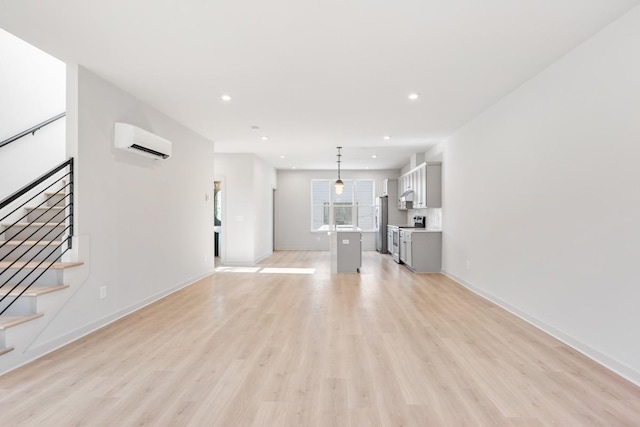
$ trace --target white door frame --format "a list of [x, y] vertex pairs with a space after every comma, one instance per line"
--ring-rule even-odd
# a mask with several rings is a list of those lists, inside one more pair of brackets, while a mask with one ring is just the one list
[[221, 263], [225, 263], [227, 259], [227, 236], [226, 205], [226, 181], [224, 176], [214, 176], [214, 182], [219, 180], [222, 194], [221, 197], [221, 201], [222, 205], [221, 210], [221, 229], [219, 239], [220, 250], [219, 251], [219, 256]]

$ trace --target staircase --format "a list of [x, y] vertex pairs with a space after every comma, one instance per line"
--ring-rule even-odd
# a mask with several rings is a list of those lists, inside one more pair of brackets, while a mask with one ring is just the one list
[[0, 358], [14, 350], [28, 346], [30, 340], [44, 327], [47, 313], [55, 313], [69, 297], [69, 288], [64, 281], [64, 271], [83, 264], [66, 260], [70, 255], [73, 225], [73, 159], [70, 159], [23, 188], [0, 203]]

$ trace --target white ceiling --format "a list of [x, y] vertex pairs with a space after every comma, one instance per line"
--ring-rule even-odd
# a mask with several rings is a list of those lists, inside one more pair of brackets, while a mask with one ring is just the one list
[[[336, 168], [336, 145], [344, 146], [342, 169], [397, 168], [407, 165], [410, 153], [423, 152], [634, 6], [639, 0], [547, 0], [525, 1], [503, 0], [210, 0], [120, 0], [98, 1], [76, 0], [3, 0], [0, 4], [0, 26], [68, 63], [79, 63], [215, 142], [215, 152], [254, 152], [277, 168], [328, 169]], [[412, 91], [421, 95], [417, 102], [406, 99]], [[222, 102], [221, 94], [231, 94], [232, 102]]]

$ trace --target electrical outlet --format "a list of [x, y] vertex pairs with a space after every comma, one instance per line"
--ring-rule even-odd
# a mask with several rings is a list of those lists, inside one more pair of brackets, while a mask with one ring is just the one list
[[208, 255], [206, 255], [205, 254], [204, 259], [205, 264], [208, 263]]
[[469, 260], [467, 260], [466, 263], [466, 268], [468, 271], [471, 267], [471, 264]]
[[105, 286], [101, 286], [99, 290], [100, 290], [100, 299], [102, 299], [106, 298], [107, 294], [107, 287]]

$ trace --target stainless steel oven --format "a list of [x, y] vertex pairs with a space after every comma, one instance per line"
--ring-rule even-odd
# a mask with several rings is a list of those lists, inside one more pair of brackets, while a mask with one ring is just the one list
[[393, 226], [393, 249], [392, 256], [394, 261], [401, 264], [401, 245], [400, 232], [402, 228], [425, 228], [425, 216], [413, 216], [413, 225], [401, 226], [397, 227]]
[[400, 261], [400, 244], [399, 231], [399, 227], [395, 226], [393, 226], [392, 228], [391, 226], [392, 234], [392, 257], [394, 261], [399, 263]]

